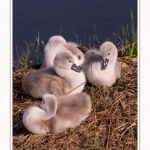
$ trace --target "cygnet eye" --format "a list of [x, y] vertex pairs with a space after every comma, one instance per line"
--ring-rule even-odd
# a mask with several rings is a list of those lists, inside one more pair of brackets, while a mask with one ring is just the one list
[[72, 62], [70, 61], [69, 61], [70, 63]]
[[80, 54], [78, 57], [79, 61], [81, 58]]
[[45, 104], [45, 101], [43, 101], [43, 104]]
[[107, 54], [110, 55], [110, 53]]

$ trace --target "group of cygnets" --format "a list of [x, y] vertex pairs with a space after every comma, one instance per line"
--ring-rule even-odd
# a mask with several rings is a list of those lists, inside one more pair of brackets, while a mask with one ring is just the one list
[[25, 92], [30, 95], [34, 98], [42, 98], [41, 104], [35, 104], [26, 109], [23, 115], [23, 123], [27, 130], [32, 133], [37, 134], [58, 133], [66, 131], [67, 128], [73, 128], [77, 126], [89, 116], [92, 107], [91, 96], [84, 92], [82, 92], [84, 88], [87, 79], [91, 84], [95, 84], [98, 86], [110, 86], [114, 84], [117, 79], [121, 77], [121, 66], [117, 59], [118, 50], [115, 45], [111, 41], [107, 41], [102, 44], [99, 49], [92, 49], [86, 50], [85, 54], [81, 51], [86, 48], [78, 46], [75, 42], [68, 42], [61, 36], [55, 35], [50, 38], [44, 49], [44, 59], [41, 68], [34, 72], [27, 75], [24, 79], [22, 83], [22, 87]]

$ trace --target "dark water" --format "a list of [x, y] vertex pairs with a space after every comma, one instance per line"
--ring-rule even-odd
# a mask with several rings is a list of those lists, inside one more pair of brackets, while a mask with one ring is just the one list
[[66, 40], [75, 41], [75, 37], [72, 28], [75, 29], [74, 30], [81, 40], [84, 40], [85, 37], [93, 36], [94, 32], [94, 25], [96, 25], [96, 32], [98, 36], [103, 38], [111, 36], [113, 32], [116, 32], [116, 29], [121, 27], [122, 22], [125, 26], [130, 24], [130, 17], [131, 7], [134, 17], [135, 25], [137, 29], [137, 0], [23, 0], [25, 1], [17, 0], [13, 0], [13, 51], [15, 51], [17, 45], [19, 51], [23, 47], [25, 47], [25, 42], [24, 44], [23, 39], [30, 43], [36, 42], [35, 38], [39, 30], [40, 36], [40, 41], [47, 43], [50, 36], [56, 35], [60, 35], [60, 28], [62, 29], [61, 34]]

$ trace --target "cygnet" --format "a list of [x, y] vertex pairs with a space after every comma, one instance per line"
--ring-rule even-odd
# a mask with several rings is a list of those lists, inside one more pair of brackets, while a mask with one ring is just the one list
[[31, 133], [38, 134], [58, 133], [65, 131], [66, 131], [67, 128], [74, 128], [77, 126], [88, 117], [91, 111], [92, 104], [91, 103], [91, 97], [87, 94], [82, 92], [82, 93], [77, 94], [70, 96], [64, 96], [56, 98], [54, 95], [48, 94], [43, 95], [41, 104], [39, 106], [38, 104], [31, 106], [27, 109], [25, 111], [23, 114], [23, 123], [27, 130], [31, 132]]
[[44, 49], [44, 58], [41, 68], [49, 67], [53, 67], [53, 62], [55, 57], [58, 52], [64, 50], [68, 50], [72, 52], [75, 58], [75, 63], [77, 66], [81, 66], [83, 63], [85, 58], [84, 53], [81, 52], [77, 47], [78, 45], [76, 43], [72, 42], [66, 42], [66, 40], [61, 36], [56, 35], [51, 37], [50, 36], [49, 40]]
[[93, 49], [87, 51], [85, 55], [85, 61], [82, 66], [82, 69], [84, 72], [88, 81], [93, 84], [95, 84], [99, 86], [111, 86], [115, 83], [117, 79], [121, 77], [121, 66], [119, 62], [117, 61], [117, 57], [118, 51], [116, 47], [112, 42], [108, 41], [106, 41], [101, 45], [99, 50]]
[[35, 98], [41, 98], [45, 93], [53, 94], [56, 96], [64, 95], [70, 92], [68, 95], [71, 95], [82, 92], [83, 89], [85, 85], [86, 79], [85, 75], [81, 69], [76, 66], [73, 55], [70, 51], [64, 50], [59, 52], [58, 52], [54, 60], [54, 68], [43, 68], [42, 70], [38, 70], [35, 72], [27, 75], [24, 79], [22, 83], [22, 87], [25, 92]]

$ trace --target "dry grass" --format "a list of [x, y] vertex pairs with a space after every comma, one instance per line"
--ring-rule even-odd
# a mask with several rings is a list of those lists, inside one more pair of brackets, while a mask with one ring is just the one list
[[31, 149], [42, 150], [49, 150], [47, 149], [56, 150], [94, 150], [102, 150], [106, 149], [113, 150], [137, 150], [137, 101], [137, 63], [133, 63], [130, 59], [119, 58], [124, 61], [128, 65], [122, 69], [122, 77], [111, 87], [101, 87], [93, 86], [87, 82], [84, 91], [91, 95], [92, 99], [92, 111], [89, 117], [79, 126], [73, 129], [73, 128], [68, 129], [66, 133], [55, 134], [39, 135], [35, 135], [28, 132], [23, 125], [22, 120], [23, 111], [27, 108], [34, 103], [40, 103], [40, 100], [34, 99], [23, 92], [21, 85], [22, 80], [28, 73], [37, 70], [33, 68], [17, 70], [13, 70], [13, 150], [27, 150]]

